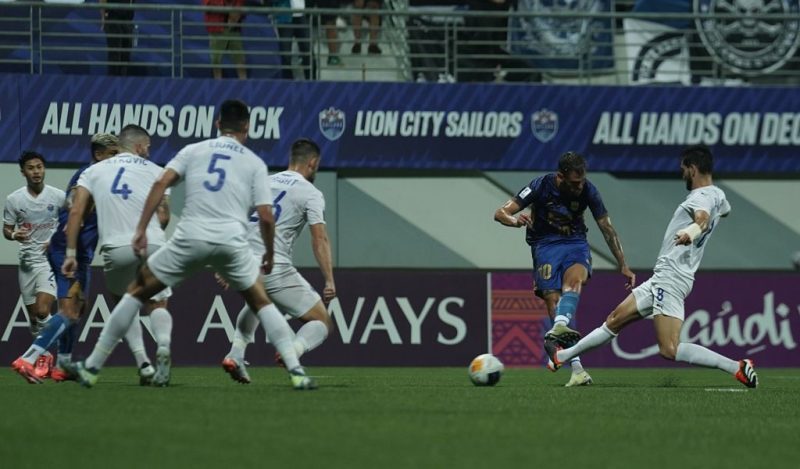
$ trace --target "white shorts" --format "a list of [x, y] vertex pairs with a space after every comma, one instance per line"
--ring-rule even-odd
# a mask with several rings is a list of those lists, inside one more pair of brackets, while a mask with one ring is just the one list
[[291, 264], [279, 264], [274, 266], [272, 272], [263, 279], [265, 288], [268, 295], [275, 304], [281, 313], [288, 314], [295, 318], [300, 318], [322, 299], [309, 283], [299, 273]]
[[260, 263], [256, 261], [248, 244], [243, 241], [230, 244], [218, 244], [200, 240], [191, 240], [173, 236], [164, 246], [147, 259], [147, 265], [157, 279], [167, 286], [175, 286], [195, 272], [207, 266], [224, 277], [229, 282], [230, 286], [238, 291], [246, 290], [256, 283], [261, 272]]
[[684, 296], [672, 286], [668, 284], [658, 283], [650, 279], [633, 289], [633, 293], [639, 313], [644, 317], [652, 315], [663, 315], [673, 317], [683, 321], [685, 317], [684, 306]]
[[54, 274], [49, 262], [45, 261], [34, 264], [21, 264], [18, 269], [18, 279], [21, 294], [25, 305], [30, 305], [36, 303], [36, 297], [38, 293], [45, 293], [56, 297], [56, 284]]
[[[139, 257], [135, 255], [132, 246], [128, 245], [126, 246], [112, 247], [105, 247], [100, 250], [103, 258], [106, 287], [111, 293], [120, 297], [124, 295], [128, 287], [135, 278], [142, 263]], [[171, 288], [168, 287], [150, 298], [153, 301], [164, 301], [172, 295]], [[150, 255], [158, 250], [161, 246], [148, 246], [147, 253]]]

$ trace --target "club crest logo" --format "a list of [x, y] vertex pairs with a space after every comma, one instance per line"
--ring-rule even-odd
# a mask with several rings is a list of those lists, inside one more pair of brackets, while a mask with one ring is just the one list
[[[695, 21], [700, 37], [709, 54], [729, 69], [745, 75], [757, 75], [771, 72], [784, 66], [794, 54], [800, 43], [800, 20], [797, 15], [800, 11], [800, 0], [694, 0], [694, 12], [704, 14]], [[736, 18], [716, 18], [715, 14], [737, 14]], [[761, 18], [757, 16], [766, 14], [778, 16], [785, 15], [785, 18]]]
[[345, 114], [342, 110], [330, 107], [319, 112], [319, 128], [322, 134], [330, 141], [334, 141], [340, 138], [343, 134], [346, 126]]
[[531, 129], [533, 134], [540, 142], [545, 143], [553, 139], [558, 131], [558, 114], [550, 110], [544, 108], [531, 114]]
[[47, 210], [50, 212], [54, 211], [55, 208], [53, 204], [50, 204], [47, 206]]

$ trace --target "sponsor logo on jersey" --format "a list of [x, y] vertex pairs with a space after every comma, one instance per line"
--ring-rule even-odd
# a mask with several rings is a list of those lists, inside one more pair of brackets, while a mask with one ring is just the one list
[[[797, 16], [800, 11], [800, 0], [726, 0], [694, 0], [694, 12], [704, 14], [696, 19], [697, 28], [701, 39], [710, 55], [733, 71], [747, 75], [757, 75], [771, 72], [784, 66], [794, 54], [800, 42], [800, 21]], [[713, 15], [737, 13], [735, 18], [718, 18]], [[786, 17], [759, 18], [766, 14]]]
[[344, 133], [346, 126], [346, 121], [345, 114], [342, 110], [330, 107], [319, 112], [319, 128], [321, 132], [328, 140], [333, 141], [338, 140]]
[[559, 125], [558, 122], [559, 121], [558, 114], [550, 110], [544, 108], [535, 112], [531, 116], [531, 129], [534, 135], [540, 142], [545, 143], [553, 139], [557, 133]]

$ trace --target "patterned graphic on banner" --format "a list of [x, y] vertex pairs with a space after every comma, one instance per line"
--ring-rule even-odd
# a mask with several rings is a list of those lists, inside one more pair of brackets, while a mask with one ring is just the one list
[[[578, 17], [582, 13], [611, 12], [611, 3], [607, 0], [520, 0], [517, 6], [518, 12], [527, 12], [537, 14], [533, 16], [515, 16], [510, 19], [510, 38], [512, 51], [527, 57], [536, 69], [580, 69], [599, 70], [613, 68], [613, 53], [610, 20]], [[575, 14], [575, 18], [547, 16], [550, 13], [571, 13]]]
[[547, 358], [543, 348], [544, 333], [549, 329], [549, 320], [545, 303], [532, 293], [532, 279], [531, 275], [492, 273], [492, 352], [507, 366], [538, 366], [546, 362]]
[[[737, 0], [694, 0], [694, 9], [696, 13], [703, 13], [695, 21], [701, 39], [709, 53], [716, 60], [735, 72], [754, 76], [772, 72], [784, 66], [794, 55], [800, 43], [800, 21], [797, 16], [800, 11], [800, 0], [751, 1]], [[755, 15], [786, 15], [786, 18], [759, 18]], [[710, 15], [737, 14], [735, 18], [715, 18]]]
[[629, 79], [632, 84], [667, 83], [679, 83], [687, 85], [691, 84], [688, 47], [685, 32], [654, 22], [625, 18], [623, 24], [627, 58], [626, 63], [629, 69]]

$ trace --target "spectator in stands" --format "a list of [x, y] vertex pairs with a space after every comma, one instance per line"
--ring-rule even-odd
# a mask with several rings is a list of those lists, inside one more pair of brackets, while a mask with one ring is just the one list
[[[377, 14], [371, 14], [368, 19], [369, 27], [369, 38], [368, 53], [380, 55], [382, 51], [378, 45], [378, 37], [380, 32], [381, 16]], [[361, 54], [362, 24], [362, 15], [356, 13], [352, 18], [352, 24], [354, 40], [351, 52], [354, 54]], [[381, 8], [382, 0], [354, 0], [353, 7], [361, 9], [365, 8], [374, 10]]]
[[[341, 60], [339, 56], [340, 44], [336, 27], [336, 22], [337, 16], [334, 14], [326, 14], [321, 16], [321, 21], [326, 39], [328, 50], [327, 64], [333, 66], [338, 66], [342, 64]], [[316, 8], [335, 9], [340, 8], [342, 0], [317, 0], [312, 2], [312, 6]]]
[[[281, 71], [281, 78], [290, 80], [294, 78], [293, 69], [293, 57], [292, 52], [293, 44], [296, 40], [301, 59], [304, 78], [308, 80], [311, 70], [310, 24], [304, 12], [300, 11], [289, 13], [277, 13], [273, 15], [273, 21], [278, 42], [278, 46], [282, 66]], [[271, 5], [278, 8], [292, 8], [298, 10], [305, 9], [305, 0], [274, 0]]]
[[[246, 79], [245, 57], [241, 34], [241, 24], [246, 16], [242, 13], [235, 11], [207, 11], [204, 15], [210, 42], [210, 60], [214, 79], [222, 79], [222, 70], [221, 65], [223, 55], [229, 55], [230, 59], [236, 66], [236, 72], [239, 79]], [[244, 0], [203, 0], [203, 5], [213, 7], [222, 7], [235, 8], [244, 6]]]
[[[101, 23], [101, 30], [106, 32], [107, 50], [108, 74], [116, 76], [128, 76], [128, 65], [134, 38], [134, 9], [130, 8], [104, 8], [100, 9]], [[99, 0], [100, 4], [123, 5], [132, 6], [134, 0]]]

